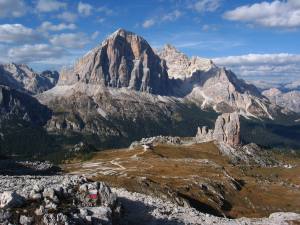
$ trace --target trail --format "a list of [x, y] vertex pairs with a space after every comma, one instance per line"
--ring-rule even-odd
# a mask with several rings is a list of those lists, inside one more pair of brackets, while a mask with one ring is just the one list
[[115, 160], [119, 160], [119, 158], [116, 159], [109, 162], [112, 163], [110, 164], [117, 166], [122, 170], [126, 170], [127, 169]]

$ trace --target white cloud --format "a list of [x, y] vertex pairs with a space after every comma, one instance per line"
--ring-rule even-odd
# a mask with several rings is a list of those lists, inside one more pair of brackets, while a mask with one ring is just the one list
[[65, 54], [65, 52], [63, 48], [58, 47], [54, 47], [47, 44], [37, 44], [33, 45], [24, 45], [20, 47], [18, 47], [12, 48], [8, 50], [8, 58], [12, 61], [19, 63], [26, 63], [40, 61], [45, 59], [54, 58], [58, 58]]
[[67, 7], [67, 4], [60, 1], [54, 0], [38, 0], [36, 7], [36, 9], [40, 12], [48, 12], [57, 11], [61, 9], [63, 9]]
[[212, 59], [216, 64], [220, 66], [225, 66], [231, 69], [238, 75], [250, 80], [257, 79], [261, 79], [279, 81], [283, 81], [287, 82], [289, 80], [300, 79], [300, 55], [296, 54], [281, 53], [277, 54], [252, 54], [236, 56], [230, 56]]
[[88, 16], [91, 15], [93, 7], [90, 4], [84, 3], [80, 1], [78, 4], [78, 8], [77, 8], [80, 15], [84, 16]]
[[96, 31], [92, 34], [91, 39], [94, 40], [98, 37], [100, 33], [97, 31]]
[[105, 6], [103, 6], [98, 8], [97, 7], [96, 11], [102, 13], [106, 14], [108, 16], [112, 14], [113, 14], [113, 10], [110, 9]]
[[77, 17], [77, 15], [73, 13], [69, 12], [64, 12], [60, 14], [56, 17], [58, 18], [68, 22], [72, 22], [76, 21]]
[[178, 19], [182, 14], [179, 10], [174, 10], [174, 11], [164, 15], [161, 19], [164, 21], [174, 21]]
[[51, 39], [50, 37], [50, 41], [54, 46], [58, 46], [70, 48], [81, 48], [85, 47], [85, 45], [89, 43], [90, 40], [89, 39], [84, 33], [62, 33], [64, 34], [54, 35]]
[[149, 20], [145, 20], [142, 26], [145, 28], [148, 28], [154, 25], [155, 25], [156, 22], [155, 19], [147, 19]]
[[23, 0], [0, 0], [0, 18], [16, 17], [20, 17], [24, 15], [25, 15], [26, 11], [27, 11], [27, 7], [24, 2]]
[[276, 1], [268, 2], [264, 1], [264, 2], [254, 4], [241, 6], [233, 10], [229, 11], [224, 14], [224, 18], [229, 20], [236, 21], [247, 22], [251, 24], [256, 24], [261, 26], [270, 27], [278, 27], [291, 28], [300, 27], [300, 0], [274, 0]]
[[238, 56], [230, 56], [219, 58], [215, 58], [214, 60], [218, 63], [219, 63], [227, 65], [242, 65], [240, 64], [247, 65], [268, 64], [280, 64], [282, 65], [294, 63], [300, 63], [300, 55], [284, 53], [281, 53], [277, 54], [250, 54]]
[[193, 7], [196, 11], [201, 12], [213, 12], [217, 10], [221, 5], [221, 0], [198, 0], [197, 2], [193, 4], [192, 9]]
[[2, 24], [4, 25], [0, 25], [0, 42], [8, 43], [12, 43], [16, 44], [18, 43], [33, 42], [38, 40], [41, 38], [33, 29], [29, 28], [26, 27], [20, 24]]
[[151, 18], [144, 21], [142, 25], [144, 28], [148, 28], [160, 23], [165, 22], [171, 22], [175, 21], [182, 16], [182, 12], [178, 10], [174, 10], [174, 11], [168, 13], [160, 16], [160, 17]]
[[51, 23], [52, 22], [46, 21], [42, 23], [39, 29], [43, 31], [56, 31], [69, 30], [73, 30], [77, 28], [75, 24], [71, 23], [69, 24], [61, 23], [56, 25]]

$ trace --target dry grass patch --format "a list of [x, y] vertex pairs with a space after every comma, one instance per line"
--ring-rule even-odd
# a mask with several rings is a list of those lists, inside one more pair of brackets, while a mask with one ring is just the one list
[[124, 187], [130, 191], [140, 192], [170, 199], [182, 204], [186, 201], [200, 210], [219, 215], [226, 215], [230, 217], [255, 217], [268, 216], [271, 212], [284, 211], [300, 212], [300, 192], [299, 188], [300, 180], [300, 159], [274, 154], [286, 162], [297, 166], [293, 168], [264, 168], [253, 166], [233, 166], [227, 158], [221, 155], [217, 147], [212, 142], [187, 146], [161, 145], [155, 146], [153, 150], [145, 151], [141, 148], [133, 149], [109, 150], [96, 153], [91, 160], [83, 162], [78, 159], [64, 165], [65, 171], [70, 173], [85, 174], [95, 180], [101, 180], [117, 187]]

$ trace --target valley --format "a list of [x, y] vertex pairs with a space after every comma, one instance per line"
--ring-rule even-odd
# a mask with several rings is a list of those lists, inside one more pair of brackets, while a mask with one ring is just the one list
[[158, 145], [149, 150], [144, 150], [143, 148], [107, 150], [93, 154], [91, 158], [82, 162], [80, 158], [69, 161], [63, 166], [64, 171], [71, 174], [83, 174], [93, 180], [102, 180], [116, 188], [124, 187], [129, 191], [152, 195], [164, 199], [169, 200], [183, 206], [188, 204], [200, 211], [220, 216], [225, 215], [232, 218], [249, 217], [264, 217], [274, 212], [283, 211], [292, 211], [300, 213], [300, 207], [298, 199], [300, 198], [299, 186], [300, 158], [290, 155], [273, 152], [269, 156], [284, 162], [286, 168], [278, 166], [263, 167], [256, 165], [231, 164], [228, 157], [221, 155], [219, 150], [213, 142], [208, 143], [180, 145]]

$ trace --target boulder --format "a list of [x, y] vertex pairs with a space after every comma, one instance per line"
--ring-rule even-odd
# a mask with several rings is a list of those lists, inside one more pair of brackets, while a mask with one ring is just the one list
[[45, 198], [54, 199], [55, 195], [55, 190], [52, 188], [46, 188], [43, 192], [43, 197]]
[[29, 225], [33, 224], [34, 220], [34, 218], [33, 217], [29, 217], [22, 215], [21, 214], [20, 219], [19, 221], [21, 225]]
[[7, 192], [3, 192], [0, 196], [0, 208], [6, 209], [8, 208], [12, 208], [21, 207], [25, 202], [24, 198], [18, 194], [14, 191], [5, 191]]

